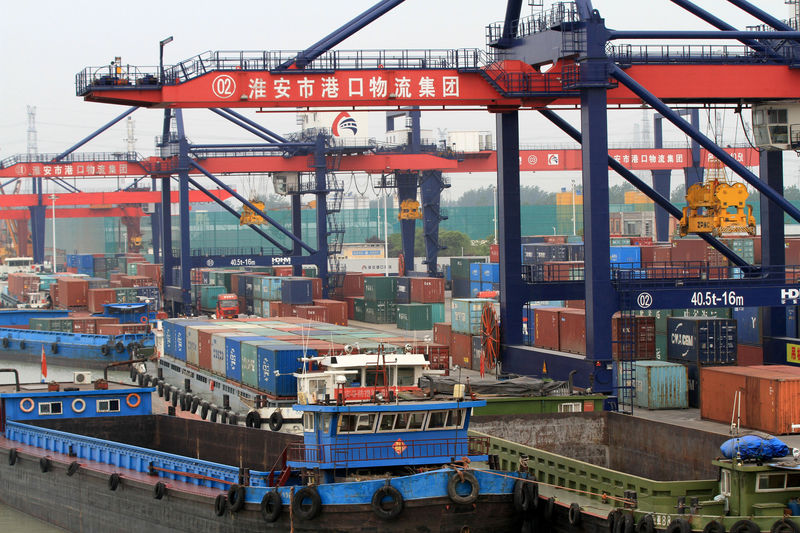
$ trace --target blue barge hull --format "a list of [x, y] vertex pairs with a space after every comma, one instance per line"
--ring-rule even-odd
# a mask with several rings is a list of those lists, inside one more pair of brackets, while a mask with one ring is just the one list
[[48, 359], [72, 361], [79, 361], [83, 364], [94, 364], [102, 366], [111, 362], [130, 360], [130, 348], [134, 343], [144, 347], [154, 346], [154, 338], [152, 334], [99, 335], [5, 328], [0, 328], [0, 357], [37, 358], [41, 355], [43, 346]]

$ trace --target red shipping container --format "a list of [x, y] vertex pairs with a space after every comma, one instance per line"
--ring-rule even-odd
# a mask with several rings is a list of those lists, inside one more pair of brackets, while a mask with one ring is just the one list
[[630, 238], [630, 244], [636, 246], [641, 246], [652, 245], [653, 241], [652, 237], [643, 237], [638, 236]]
[[766, 432], [773, 435], [797, 433], [796, 425], [800, 423], [800, 404], [795, 400], [800, 394], [800, 368], [786, 365], [701, 367], [699, 389], [701, 394], [700, 413], [702, 418], [729, 424], [731, 420], [731, 409], [736, 391], [742, 391], [741, 403], [743, 407], [740, 412], [742, 426]]
[[643, 267], [655, 263], [669, 263], [672, 259], [672, 251], [673, 249], [671, 245], [648, 245], [640, 247], [641, 257], [641, 262]]
[[281, 316], [281, 307], [282, 303], [279, 301], [269, 301], [269, 313], [270, 317], [277, 317]]
[[566, 281], [583, 279], [583, 275], [584, 261], [553, 261], [543, 263], [537, 266], [535, 273], [536, 281]]
[[452, 363], [453, 367], [458, 366], [462, 368], [469, 369], [471, 368], [472, 358], [472, 335], [458, 333], [454, 333], [451, 335], [450, 354], [452, 358]]
[[33, 292], [37, 292], [39, 289], [39, 277], [33, 274], [21, 273], [12, 273], [8, 275], [8, 293], [20, 300], [23, 300], [24, 295]]
[[327, 322], [327, 309], [322, 306], [309, 306], [297, 305], [295, 309], [297, 317], [320, 322]]
[[97, 327], [97, 334], [102, 335], [117, 335], [139, 333], [145, 333], [149, 332], [149, 324], [104, 324]]
[[686, 239], [679, 239], [674, 241], [671, 256], [672, 261], [678, 262], [697, 261], [702, 262], [706, 261], [706, 249], [708, 246], [705, 240], [688, 238]]
[[345, 296], [343, 301], [347, 304], [347, 316], [349, 320], [354, 319], [354, 306], [355, 308], [354, 300], [359, 297], [353, 297], [350, 296], [346, 297]]
[[559, 337], [559, 312], [563, 308], [534, 308], [534, 346], [555, 350], [559, 350], [560, 346]]
[[274, 266], [274, 275], [276, 276], [285, 277], [292, 276], [292, 266]]
[[433, 326], [433, 341], [438, 344], [448, 345], [449, 347], [451, 334], [452, 329], [451, 324], [447, 323], [435, 323]]
[[111, 273], [109, 278], [110, 282], [120, 282], [122, 277], [126, 275], [118, 272], [116, 273]]
[[422, 278], [410, 278], [410, 292], [411, 302], [418, 303], [439, 303], [444, 302], [444, 278], [420, 277]]
[[77, 267], [67, 267], [66, 270], [67, 273], [77, 274], [78, 272], [78, 271]]
[[162, 279], [162, 264], [140, 263], [137, 266], [137, 276], [143, 276], [152, 279], [155, 283], [151, 285], [161, 287]]
[[497, 244], [492, 244], [490, 245], [490, 249], [489, 262], [492, 263], [499, 263], [499, 245]]
[[118, 324], [118, 319], [111, 317], [92, 317], [88, 323], [87, 321], [87, 334], [98, 334], [100, 326], [111, 324]]
[[364, 293], [364, 274], [357, 272], [346, 272], [343, 279], [343, 283], [341, 289], [341, 295], [345, 297], [363, 297]]
[[566, 244], [566, 235], [544, 235], [540, 237], [543, 237], [544, 243], [553, 244]]
[[92, 313], [102, 313], [104, 310], [103, 304], [116, 303], [116, 291], [113, 289], [89, 289], [87, 298], [88, 300], [88, 310]]
[[58, 297], [60, 306], [65, 308], [82, 307], [86, 307], [88, 302], [88, 280], [77, 278], [60, 278], [58, 281]]
[[136, 275], [137, 276], [124, 276], [119, 279], [123, 287], [145, 287], [156, 286], [155, 280], [149, 277]]
[[738, 344], [737, 349], [737, 366], [750, 366], [763, 365], [763, 346], [758, 346]]
[[584, 309], [585, 311], [585, 300], [568, 300], [566, 301], [565, 302], [565, 307], [571, 309]]
[[322, 278], [306, 278], [311, 279], [312, 291], [312, 299], [322, 299]]
[[347, 326], [347, 315], [348, 311], [346, 302], [329, 299], [314, 299], [313, 302], [315, 306], [323, 306], [326, 310], [326, 319], [323, 321], [333, 324]]
[[[656, 357], [655, 334], [655, 317], [641, 316], [629, 316], [621, 317], [617, 312], [612, 319], [612, 356], [617, 360], [623, 353], [625, 358], [631, 358], [637, 360], [652, 360]], [[620, 340], [625, 342], [624, 347], [622, 342], [615, 342]]]
[[[559, 335], [559, 349], [562, 351], [579, 354], [585, 354], [586, 350], [585, 325], [585, 311], [576, 309], [561, 309], [558, 314], [559, 320], [558, 337]], [[538, 329], [537, 331], [536, 341], [538, 341]]]
[[211, 351], [212, 334], [217, 333], [228, 332], [233, 331], [228, 328], [216, 327], [210, 327], [208, 328], [200, 329], [198, 332], [198, 365], [202, 368], [209, 370], [212, 370], [212, 359]]
[[52, 306], [56, 308], [59, 304], [58, 293], [58, 284], [56, 283], [51, 283], [49, 289], [51, 300]]
[[72, 318], [72, 325], [73, 327], [72, 332], [75, 333], [84, 333], [84, 334], [88, 333], [88, 323], [91, 319], [87, 318]]

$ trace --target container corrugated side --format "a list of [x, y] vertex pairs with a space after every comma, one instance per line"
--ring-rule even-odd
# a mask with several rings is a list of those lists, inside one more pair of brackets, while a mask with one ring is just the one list
[[654, 410], [659, 409], [677, 409], [688, 408], [688, 374], [687, 369], [684, 365], [659, 361], [637, 361], [635, 365], [635, 379], [636, 385], [635, 406]]

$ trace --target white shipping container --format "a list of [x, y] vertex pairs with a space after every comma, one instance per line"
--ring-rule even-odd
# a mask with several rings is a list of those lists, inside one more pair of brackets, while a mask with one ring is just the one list
[[186, 328], [186, 358], [187, 362], [196, 366], [199, 366], [199, 330], [206, 326], [190, 326]]
[[447, 136], [447, 148], [457, 152], [475, 152], [493, 149], [492, 136], [490, 132], [480, 131], [448, 131]]
[[226, 365], [225, 361], [226, 353], [226, 345], [225, 341], [227, 337], [234, 337], [246, 335], [238, 330], [237, 332], [217, 333], [213, 334], [211, 338], [211, 371], [222, 376], [226, 376]]

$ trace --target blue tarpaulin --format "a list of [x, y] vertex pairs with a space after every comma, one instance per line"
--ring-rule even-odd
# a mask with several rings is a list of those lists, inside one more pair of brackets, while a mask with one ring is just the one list
[[753, 435], [748, 435], [727, 440], [719, 447], [724, 457], [732, 459], [738, 455], [743, 459], [757, 459], [761, 460], [779, 457], [783, 457], [790, 454], [790, 448], [783, 442], [779, 439], [774, 437], [768, 438], [764, 438]]

